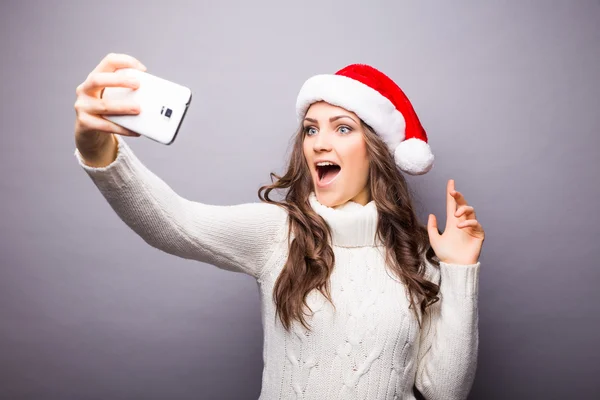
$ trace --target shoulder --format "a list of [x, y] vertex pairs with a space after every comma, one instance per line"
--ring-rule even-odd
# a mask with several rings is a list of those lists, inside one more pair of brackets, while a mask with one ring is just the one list
[[231, 207], [236, 207], [238, 211], [237, 214], [240, 219], [240, 222], [245, 222], [250, 225], [254, 225], [258, 228], [259, 226], [269, 231], [276, 233], [277, 238], [272, 239], [282, 239], [282, 235], [287, 231], [288, 219], [288, 213], [285, 208], [277, 204], [264, 202], [256, 202], [240, 204]]
[[256, 202], [240, 204], [236, 206], [240, 208], [241, 211], [245, 211], [253, 215], [258, 216], [266, 221], [283, 222], [287, 221], [288, 214], [287, 210], [283, 207], [279, 205], [273, 203], [261, 202]]
[[204, 206], [221, 208], [224, 211], [232, 212], [239, 217], [243, 217], [245, 215], [249, 218], [268, 220], [285, 220], [287, 217], [287, 210], [281, 206], [273, 203], [269, 203], [261, 201], [256, 201], [254, 202], [249, 202], [215, 206], [211, 205], [203, 204]]

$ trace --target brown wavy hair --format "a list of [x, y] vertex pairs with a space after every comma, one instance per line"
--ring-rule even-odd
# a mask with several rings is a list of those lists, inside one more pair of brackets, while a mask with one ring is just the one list
[[[308, 198], [314, 188], [308, 164], [303, 154], [304, 129], [301, 125], [295, 136], [287, 170], [284, 175], [270, 174], [272, 184], [260, 187], [257, 194], [261, 201], [278, 205], [286, 209], [289, 215], [288, 243], [289, 255], [285, 265], [276, 282], [273, 291], [276, 312], [286, 330], [290, 330], [293, 320], [297, 320], [306, 328], [310, 330], [306, 323], [304, 306], [310, 309], [306, 301], [307, 295], [314, 289], [319, 290], [336, 309], [330, 295], [329, 278], [333, 270], [335, 258], [330, 242], [331, 238], [330, 228], [324, 219], [314, 211], [310, 205]], [[439, 269], [439, 261], [430, 245], [426, 227], [418, 221], [406, 181], [387, 146], [371, 127], [361, 120], [369, 159], [369, 178], [370, 192], [378, 211], [377, 235], [386, 246], [386, 265], [408, 288], [411, 307], [421, 326], [421, 321], [415, 307], [415, 296], [420, 299], [420, 309], [422, 316], [430, 305], [438, 301], [439, 285], [424, 279], [423, 255]], [[272, 190], [288, 189], [282, 201], [273, 200], [269, 196]], [[295, 236], [289, 243], [292, 231]]]

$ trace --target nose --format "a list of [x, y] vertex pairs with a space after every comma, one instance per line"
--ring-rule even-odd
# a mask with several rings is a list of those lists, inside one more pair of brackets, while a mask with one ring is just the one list
[[327, 151], [331, 151], [331, 146], [329, 138], [329, 136], [325, 130], [319, 132], [316, 136], [313, 143], [313, 148], [315, 152]]

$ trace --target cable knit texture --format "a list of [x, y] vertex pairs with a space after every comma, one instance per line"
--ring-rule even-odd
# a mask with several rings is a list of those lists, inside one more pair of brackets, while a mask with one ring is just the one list
[[287, 212], [278, 206], [261, 202], [232, 205], [210, 205], [183, 199], [138, 159], [122, 136], [116, 135], [119, 147], [116, 160], [106, 167], [96, 168], [85, 165], [77, 148], [74, 153], [83, 168], [120, 218], [148, 244], [167, 253], [213, 265], [226, 270], [245, 273], [256, 278], [260, 294], [264, 340], [261, 400], [292, 399], [315, 400], [390, 399], [414, 399], [413, 384], [429, 400], [467, 398], [476, 370], [478, 346], [478, 282], [480, 263], [469, 265], [441, 264], [439, 270], [425, 260], [428, 279], [440, 284], [440, 301], [429, 308], [421, 330], [411, 310], [405, 287], [384, 265], [385, 248], [375, 240], [377, 209], [373, 201], [365, 205], [352, 202], [333, 208], [319, 204], [313, 192], [309, 199], [311, 206], [331, 226], [336, 264], [331, 276], [331, 295], [337, 310], [317, 291], [310, 292], [307, 301], [313, 313], [308, 319], [312, 332], [295, 321], [291, 332], [285, 331], [275, 313], [272, 297], [273, 286], [288, 257], [287, 236]]

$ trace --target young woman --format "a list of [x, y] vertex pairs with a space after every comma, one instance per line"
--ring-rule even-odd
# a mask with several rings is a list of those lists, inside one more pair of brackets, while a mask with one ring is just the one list
[[[136, 82], [113, 72], [122, 67], [146, 68], [131, 56], [110, 53], [77, 89], [76, 149], [75, 156], [119, 217], [150, 245], [171, 254], [254, 276], [260, 289], [264, 343], [261, 399], [413, 399], [420, 393], [427, 399], [466, 399], [474, 378], [478, 351], [478, 288], [483, 229], [475, 218], [475, 212], [450, 180], [447, 186], [447, 219], [445, 232], [440, 235], [434, 215], [430, 215], [427, 228], [417, 220], [403, 173], [424, 174], [432, 168], [433, 158], [424, 130], [403, 91], [386, 75], [367, 65], [351, 65], [334, 74], [313, 76], [303, 84], [296, 102], [299, 125], [287, 172], [257, 191], [261, 202], [232, 205], [209, 205], [182, 198], [137, 158], [123, 137], [136, 135], [100, 117], [104, 114], [135, 114], [137, 105], [113, 104], [100, 98], [105, 86], [136, 86]], [[269, 192], [283, 188], [285, 195], [281, 201], [270, 199]]]

